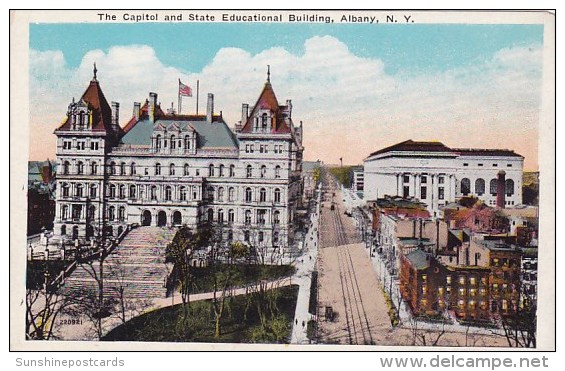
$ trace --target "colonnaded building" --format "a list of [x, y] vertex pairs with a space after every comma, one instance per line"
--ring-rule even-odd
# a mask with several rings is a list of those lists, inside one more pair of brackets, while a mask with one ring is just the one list
[[291, 247], [294, 239], [293, 221], [301, 199], [302, 141], [302, 122], [298, 128], [293, 124], [291, 100], [280, 106], [268, 77], [255, 106], [243, 104], [241, 121], [232, 131], [220, 115], [214, 112], [214, 95], [208, 94], [206, 115], [179, 115], [171, 109], [166, 114], [159, 105], [157, 94], [151, 92], [144, 104], [134, 103], [132, 117], [123, 128], [119, 124], [119, 103], [113, 102], [109, 105], [97, 80], [95, 67], [93, 79], [80, 99], [69, 104], [65, 121], [55, 132], [57, 139], [57, 194], [54, 232], [55, 238], [88, 240], [106, 236], [118, 236], [128, 225], [155, 226], [187, 226], [197, 229], [221, 224], [227, 239], [239, 240], [284, 250]]
[[364, 161], [364, 198], [368, 202], [387, 196], [396, 196], [418, 200], [426, 204], [429, 211], [436, 217], [442, 207], [465, 196], [475, 196], [487, 205], [501, 207], [511, 207], [522, 203], [523, 156], [507, 149], [484, 149], [450, 148], [440, 142], [421, 142], [408, 140], [371, 153]]

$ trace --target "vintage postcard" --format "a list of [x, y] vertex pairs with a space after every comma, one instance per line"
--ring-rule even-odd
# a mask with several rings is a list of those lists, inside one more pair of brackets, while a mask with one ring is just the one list
[[406, 350], [445, 349], [456, 350], [555, 350], [555, 15], [544, 11], [308, 11], [67, 10], [10, 12], [11, 70], [10, 349], [15, 350]]

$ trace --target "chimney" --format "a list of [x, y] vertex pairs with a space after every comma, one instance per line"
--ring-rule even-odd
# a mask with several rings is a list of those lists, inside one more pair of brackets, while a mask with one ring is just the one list
[[214, 107], [214, 96], [212, 93], [208, 93], [207, 106], [207, 121], [211, 123], [213, 119]]
[[500, 208], [505, 208], [505, 172], [502, 170], [498, 172], [497, 191], [496, 206]]
[[150, 91], [149, 96], [148, 114], [150, 122], [155, 122], [155, 109], [157, 105], [157, 93], [151, 92]]
[[244, 126], [248, 118], [249, 110], [249, 106], [247, 103], [243, 103], [242, 105], [241, 120], [241, 124]]
[[286, 102], [287, 107], [288, 111], [288, 117], [291, 118], [292, 116], [292, 103], [290, 99], [287, 99]]
[[134, 102], [133, 114], [133, 118], [134, 116], [136, 120], [138, 120], [140, 115], [141, 104], [138, 102]]
[[111, 103], [112, 117], [112, 125], [119, 126], [119, 103], [117, 102], [112, 101]]

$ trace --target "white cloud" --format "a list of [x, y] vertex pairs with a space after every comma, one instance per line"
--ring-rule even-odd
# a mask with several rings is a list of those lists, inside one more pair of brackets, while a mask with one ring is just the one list
[[[435, 74], [386, 74], [382, 60], [357, 57], [338, 39], [328, 36], [316, 36], [306, 41], [303, 55], [295, 55], [278, 46], [254, 55], [237, 48], [220, 49], [211, 62], [198, 73], [184, 74], [181, 69], [164, 65], [151, 47], [142, 45], [114, 47], [107, 52], [96, 50], [88, 52], [77, 69], [69, 69], [60, 51], [30, 52], [31, 100], [38, 111], [31, 113], [32, 125], [49, 125], [60, 121], [71, 98], [81, 95], [92, 75], [92, 63], [96, 61], [99, 71], [98, 76], [107, 99], [121, 102], [122, 122], [127, 121], [134, 101], [143, 101], [150, 91], [156, 91], [164, 107], [177, 100], [177, 78], [195, 88], [196, 80], [200, 80], [200, 112], [205, 108], [206, 93], [214, 92], [216, 110], [222, 110], [229, 125], [239, 121], [241, 103], [254, 104], [266, 78], [266, 64], [271, 65], [271, 79], [279, 100], [293, 99], [295, 121], [304, 120], [306, 158], [337, 162], [341, 156], [348, 162], [359, 162], [371, 152], [384, 146], [406, 139], [441, 140], [452, 146], [485, 147], [509, 147], [527, 156], [532, 166], [536, 166], [538, 110], [540, 100], [542, 51], [540, 46], [515, 47], [501, 50], [485, 61]], [[195, 101], [195, 97], [183, 99], [183, 112], [194, 111]]]

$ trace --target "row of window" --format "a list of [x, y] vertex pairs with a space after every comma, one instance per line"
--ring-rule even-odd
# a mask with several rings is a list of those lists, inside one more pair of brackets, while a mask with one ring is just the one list
[[[231, 177], [235, 177], [235, 165], [231, 165], [228, 167], [222, 164], [218, 166], [210, 164], [208, 168], [208, 176], [211, 177], [217, 176], [222, 177], [226, 176]], [[128, 175], [126, 170], [128, 168], [124, 162], [120, 163], [119, 165], [112, 161], [109, 165], [108, 169], [109, 175]], [[85, 163], [82, 161], [78, 161], [76, 165], [76, 174], [85, 174]], [[177, 174], [177, 166], [171, 163], [168, 167], [168, 176], [180, 175], [180, 173]], [[70, 161], [65, 161], [62, 166], [63, 174], [67, 175], [70, 174]], [[89, 168], [92, 175], [98, 173], [98, 163], [93, 161], [90, 164]], [[129, 165], [129, 175], [137, 175], [137, 164], [134, 162]], [[247, 165], [246, 170], [246, 178], [253, 178], [254, 169], [252, 165]], [[259, 170], [259, 177], [263, 178], [267, 177], [267, 165], [262, 165]], [[161, 163], [157, 163], [154, 167], [154, 175], [163, 175]], [[182, 175], [186, 176], [190, 176], [190, 168], [189, 164], [185, 164], [182, 168]], [[281, 178], [281, 168], [278, 164], [274, 169], [274, 178]], [[200, 175], [199, 169], [196, 169], [195, 175], [198, 176]], [[145, 175], [148, 175], [148, 169], [145, 167]]]
[[[478, 168], [479, 167], [483, 167], [485, 165], [482, 163], [477, 163]], [[498, 163], [494, 163], [493, 162], [492, 167], [498, 167], [499, 164]], [[510, 168], [511, 167], [513, 167], [513, 165], [509, 163], [507, 163], [506, 166]], [[469, 166], [469, 163], [463, 163], [464, 168]]]
[[[485, 180], [481, 178], [476, 179], [474, 183], [474, 192], [471, 192], [471, 182], [469, 178], [463, 178], [460, 184], [461, 194], [466, 195], [473, 193], [479, 195], [479, 196], [485, 194]], [[515, 185], [513, 179], [505, 179], [505, 192], [507, 196], [513, 196], [514, 192]], [[490, 180], [490, 192], [492, 196], [497, 195], [498, 189], [498, 179], [494, 178]]]
[[[86, 143], [85, 141], [77, 141], [76, 144], [75, 148], [78, 150], [84, 150], [87, 148]], [[68, 150], [72, 149], [72, 142], [70, 141], [63, 141], [63, 148], [64, 150]], [[99, 148], [99, 143], [97, 142], [92, 141], [91, 143], [90, 141], [90, 149], [93, 150], [98, 150]]]
[[158, 133], [153, 140], [153, 147], [157, 150], [161, 150], [161, 148], [166, 148], [170, 142], [170, 149], [173, 150], [177, 149], [177, 146], [180, 149], [184, 148], [185, 151], [189, 151], [195, 147], [195, 143], [191, 143], [196, 140], [187, 134], [183, 139], [179, 137], [178, 140], [175, 135], [171, 135], [168, 139], [163, 137]]
[[[218, 202], [224, 202], [224, 195], [225, 191], [224, 187], [217, 187], [217, 193], [214, 187], [208, 187], [207, 189], [208, 197], [209, 201], [214, 201], [215, 197]], [[245, 189], [245, 202], [249, 203], [253, 202], [254, 199], [257, 200], [257, 197], [253, 197], [254, 191], [250, 186]], [[266, 188], [260, 188], [258, 194], [258, 202], [267, 202], [267, 193], [268, 193]], [[272, 198], [274, 203], [281, 203], [281, 191], [278, 187], [273, 190], [273, 196]], [[228, 201], [232, 202], [235, 201], [235, 188], [231, 186], [228, 190]]]
[[[246, 144], [245, 147], [245, 153], [255, 153], [256, 150], [260, 153], [269, 153], [269, 145], [265, 144], [259, 144], [257, 148], [258, 149], [256, 149], [255, 144]], [[283, 152], [284, 145], [280, 144], [277, 144], [273, 146], [273, 152], [276, 154], [282, 154]]]
[[[211, 223], [217, 222], [218, 223], [222, 223], [226, 222], [228, 223], [232, 223], [236, 222], [236, 217], [234, 209], [229, 209], [227, 213], [227, 220], [226, 219], [224, 213], [224, 209], [218, 209], [216, 212], [212, 209], [207, 209], [207, 221]], [[255, 223], [258, 225], [265, 225], [266, 223], [267, 209], [257, 209], [255, 216]], [[252, 211], [248, 209], [244, 211], [244, 224], [248, 225], [252, 224]], [[276, 225], [280, 224], [280, 211], [276, 210], [273, 213], [273, 218], [272, 223]]]

